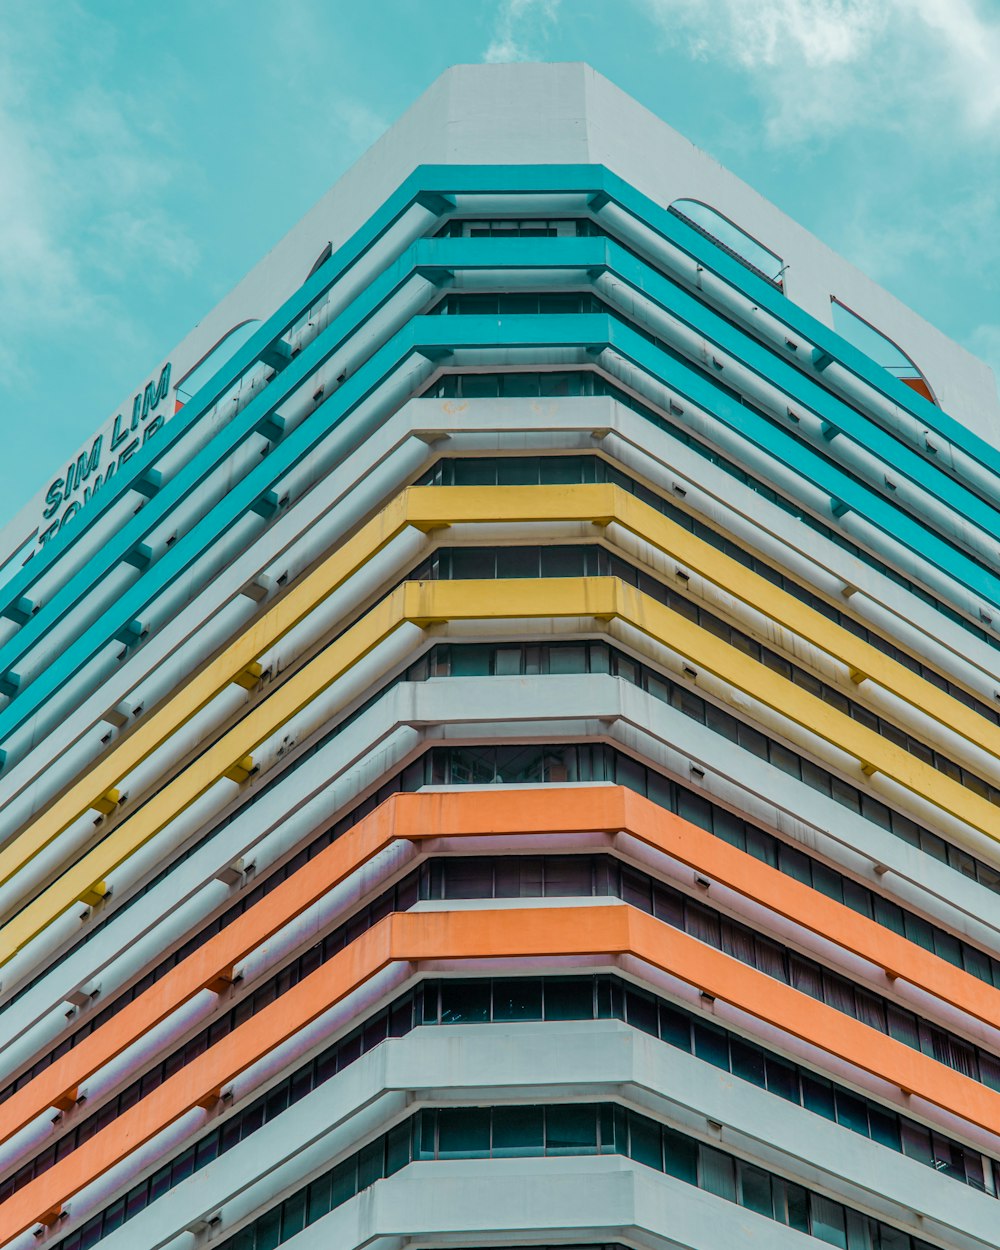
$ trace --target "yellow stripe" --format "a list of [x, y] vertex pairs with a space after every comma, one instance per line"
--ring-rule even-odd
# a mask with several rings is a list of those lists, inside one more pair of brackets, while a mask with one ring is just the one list
[[106, 877], [216, 783], [235, 762], [248, 754], [405, 621], [403, 588], [399, 588], [253, 709], [141, 807], [43, 891], [0, 930], [0, 967], [55, 919], [80, 899], [96, 881]]
[[362, 657], [407, 621], [422, 627], [440, 621], [518, 618], [620, 618], [690, 661], [852, 755], [869, 770], [877, 770], [990, 837], [997, 837], [997, 808], [892, 743], [641, 592], [613, 578], [564, 579], [405, 583], [250, 711], [175, 778], [15, 916], [0, 933], [0, 965], [201, 796], [237, 761], [252, 751]]
[[454, 524], [571, 521], [616, 522], [707, 580], [896, 694], [900, 698], [1000, 759], [1000, 729], [979, 714], [817, 612], [614, 485], [585, 485], [534, 487], [410, 487], [292, 588], [264, 615], [150, 715], [102, 759], [97, 761], [0, 853], [0, 887], [100, 798], [116, 785], [407, 526], [428, 530]]
[[908, 790], [995, 840], [1000, 840], [1000, 808], [859, 722], [662, 604], [616, 578], [548, 579], [544, 580], [450, 581], [405, 584], [413, 595], [410, 619], [426, 624], [439, 620], [590, 616], [617, 617], [724, 681], [857, 759], [867, 774], [879, 771]]

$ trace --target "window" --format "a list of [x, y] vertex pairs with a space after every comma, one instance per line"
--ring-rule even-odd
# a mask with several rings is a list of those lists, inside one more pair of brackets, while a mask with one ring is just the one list
[[925, 377], [909, 356], [890, 339], [836, 298], [831, 296], [833, 326], [837, 333], [879, 365], [932, 403], [937, 402]]
[[698, 200], [680, 199], [671, 204], [669, 211], [683, 220], [734, 258], [780, 290], [785, 267], [781, 257], [755, 239], [716, 210]]
[[260, 325], [260, 320], [252, 319], [241, 323], [228, 332], [186, 375], [177, 382], [175, 389], [178, 406], [188, 401], [245, 344]]

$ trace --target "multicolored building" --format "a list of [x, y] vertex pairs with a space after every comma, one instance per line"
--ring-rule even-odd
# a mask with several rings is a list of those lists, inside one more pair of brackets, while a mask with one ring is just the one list
[[450, 70], [135, 390], [0, 537], [0, 1244], [23, 1250], [232, 1250], [566, 1246], [890, 1250], [995, 1248], [1000, 1226], [1000, 406], [990, 371], [586, 66], [505, 65]]

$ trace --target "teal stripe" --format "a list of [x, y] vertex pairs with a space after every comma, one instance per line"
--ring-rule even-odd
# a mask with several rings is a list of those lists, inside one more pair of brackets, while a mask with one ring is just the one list
[[[702, 372], [666, 353], [616, 318], [605, 314], [551, 316], [469, 317], [417, 316], [406, 325], [329, 399], [226, 494], [226, 498], [187, 532], [94, 623], [5, 708], [0, 717], [0, 740], [4, 740], [131, 620], [137, 618], [162, 589], [178, 578], [269, 489], [310, 451], [318, 439], [345, 420], [395, 370], [424, 351], [436, 356], [448, 349], [573, 347], [582, 353], [610, 349], [675, 392], [771, 450], [778, 461], [852, 509], [919, 556], [930, 560], [979, 593], [1000, 599], [999, 580], [935, 534], [719, 388]], [[351, 308], [290, 365], [306, 376], [342, 341], [341, 321], [353, 316]], [[185, 477], [198, 475], [213, 452], [210, 444], [180, 473], [168, 489], [186, 493]], [[394, 285], [405, 265], [402, 260], [361, 298], [379, 298], [383, 282]], [[108, 544], [107, 558], [117, 559], [130, 542], [124, 533]], [[78, 591], [93, 585], [92, 570], [84, 570], [74, 580]], [[44, 628], [39, 614], [20, 633], [39, 636]], [[252, 403], [240, 417], [253, 422]], [[429, 363], [415, 374], [427, 376]], [[48, 607], [56, 611], [58, 595]], [[255, 403], [268, 399], [269, 389]], [[134, 520], [141, 523], [146, 508]]]

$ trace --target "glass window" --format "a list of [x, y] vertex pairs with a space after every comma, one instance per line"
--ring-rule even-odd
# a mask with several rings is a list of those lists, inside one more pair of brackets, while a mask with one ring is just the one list
[[766, 1086], [765, 1073], [765, 1064], [763, 1052], [756, 1047], [734, 1037], [730, 1042], [731, 1068], [733, 1074], [762, 1088]]
[[529, 1107], [495, 1107], [492, 1114], [492, 1152], [494, 1157], [531, 1156], [542, 1155], [544, 1148], [544, 1116], [542, 1106]]
[[668, 1128], [663, 1128], [662, 1138], [664, 1161], [664, 1172], [690, 1184], [697, 1184], [698, 1160], [698, 1147], [694, 1141]]
[[481, 397], [490, 398], [498, 397], [500, 393], [499, 380], [498, 376], [494, 374], [468, 374], [462, 376], [461, 385], [461, 395], [466, 398], [477, 398]]
[[383, 1139], [379, 1138], [366, 1146], [357, 1154], [357, 1187], [359, 1191], [372, 1185], [384, 1175], [384, 1154], [385, 1144]]
[[628, 1023], [637, 1029], [653, 1036], [658, 1036], [658, 1024], [656, 1003], [648, 996], [627, 988], [625, 994], [626, 1016]]
[[504, 979], [493, 982], [493, 1017], [495, 1021], [537, 1020], [542, 1020], [542, 982], [537, 979], [529, 980]]
[[588, 1019], [593, 1018], [594, 1011], [592, 983], [589, 978], [577, 978], [570, 980], [547, 980], [545, 984], [545, 1018], [550, 1021]]
[[727, 1036], [723, 1031], [715, 1027], [699, 1022], [694, 1022], [693, 1028], [696, 1056], [724, 1070], [729, 1070], [729, 1049]]
[[479, 899], [493, 897], [493, 870], [491, 861], [483, 858], [444, 860], [443, 886], [445, 898], [458, 899]]
[[802, 1097], [803, 1104], [807, 1109], [828, 1119], [835, 1120], [836, 1114], [834, 1092], [829, 1082], [823, 1078], [803, 1073], [801, 1077]]
[[552, 647], [549, 652], [549, 673], [554, 674], [569, 673], [574, 674], [587, 672], [587, 648], [583, 645], [579, 646]]
[[169, 1190], [171, 1183], [171, 1168], [169, 1163], [159, 1169], [152, 1175], [150, 1183], [150, 1201], [154, 1201]]
[[811, 1231], [813, 1236], [830, 1244], [847, 1250], [846, 1232], [843, 1207], [819, 1194], [813, 1193], [810, 1199]]
[[547, 1154], [560, 1155], [571, 1154], [575, 1155], [597, 1153], [597, 1121], [596, 1108], [589, 1105], [573, 1105], [567, 1104], [546, 1107], [545, 1122], [545, 1146]]
[[591, 859], [579, 856], [548, 856], [544, 861], [545, 895], [551, 897], [590, 897], [593, 892]]
[[302, 1190], [286, 1199], [282, 1206], [282, 1218], [281, 1233], [282, 1241], [287, 1241], [305, 1227], [306, 1207], [306, 1191]]
[[699, 1151], [700, 1187], [729, 1201], [736, 1202], [736, 1187], [735, 1162], [733, 1158], [713, 1148], [703, 1144]]
[[490, 983], [483, 982], [451, 981], [446, 980], [441, 983], [441, 1023], [486, 1022], [490, 1017]]
[[410, 1121], [405, 1121], [389, 1131], [386, 1141], [386, 1175], [390, 1176], [405, 1166], [410, 1160], [411, 1131], [412, 1127]]
[[809, 1198], [806, 1190], [801, 1186], [792, 1182], [775, 1178], [775, 1209], [776, 1217], [783, 1220], [790, 1227], [804, 1233], [809, 1233]]
[[660, 1022], [660, 1035], [662, 1040], [683, 1050], [690, 1052], [692, 1048], [690, 1023], [686, 1016], [666, 1004], [661, 1004], [659, 1012]]
[[328, 1173], [311, 1182], [307, 1190], [307, 1222], [311, 1224], [329, 1212], [331, 1208], [331, 1175]]
[[522, 671], [522, 661], [523, 653], [520, 648], [498, 648], [495, 654], [495, 672], [496, 676], [511, 675], [520, 675]]
[[451, 676], [489, 676], [491, 668], [492, 649], [486, 646], [463, 645], [452, 648], [451, 663]]
[[746, 1162], [739, 1162], [740, 1200], [741, 1204], [749, 1209], [770, 1218], [774, 1217], [771, 1188], [771, 1177], [767, 1172]]
[[[501, 579], [522, 578], [537, 578], [539, 574], [539, 553], [536, 547], [500, 547], [496, 552], [496, 576]], [[492, 576], [492, 572], [478, 576]]]
[[871, 1138], [875, 1141], [892, 1148], [898, 1152], [901, 1148], [899, 1118], [896, 1114], [880, 1107], [873, 1103], [868, 1103], [868, 1116]]
[[867, 1107], [865, 1101], [845, 1090], [837, 1090], [835, 1100], [838, 1123], [860, 1134], [867, 1136], [869, 1131]]
[[900, 1123], [900, 1134], [904, 1154], [927, 1165], [933, 1165], [934, 1155], [930, 1130], [912, 1121], [905, 1120]]
[[640, 1163], [658, 1170], [662, 1170], [661, 1134], [659, 1125], [643, 1116], [629, 1115], [629, 1154], [631, 1158]]
[[114, 1231], [125, 1222], [125, 1199], [121, 1198], [110, 1206], [104, 1213], [102, 1228], [104, 1237]]
[[438, 1152], [440, 1158], [471, 1157], [475, 1158], [488, 1157], [490, 1150], [490, 1114], [488, 1110], [479, 1108], [439, 1109], [438, 1116]]
[[256, 1234], [255, 1243], [255, 1250], [276, 1250], [280, 1243], [280, 1231], [281, 1205], [259, 1217], [255, 1223]]
[[796, 1068], [772, 1056], [768, 1056], [765, 1061], [766, 1077], [766, 1083], [768, 1091], [793, 1103], [800, 1103], [799, 1077]]

